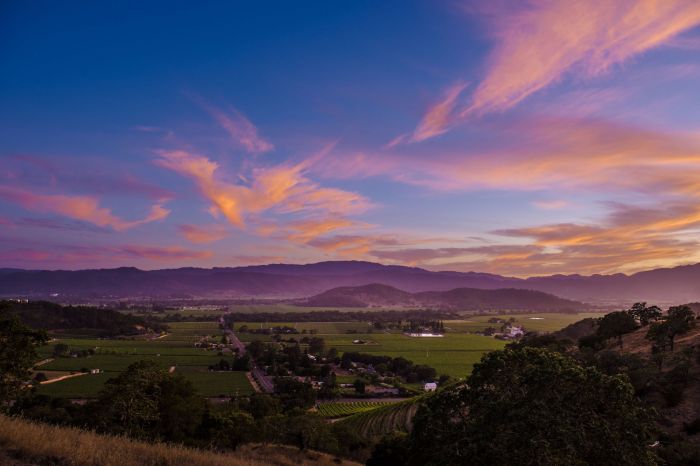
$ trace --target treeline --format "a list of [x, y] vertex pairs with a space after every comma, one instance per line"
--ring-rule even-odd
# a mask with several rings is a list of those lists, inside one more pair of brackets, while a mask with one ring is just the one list
[[346, 370], [352, 368], [354, 363], [359, 363], [367, 366], [371, 366], [375, 371], [381, 375], [387, 375], [392, 374], [403, 378], [409, 383], [432, 381], [437, 380], [437, 371], [433, 368], [429, 366], [416, 364], [406, 358], [400, 357], [393, 358], [389, 356], [385, 356], [355, 352], [344, 352], [340, 361], [340, 367]]
[[162, 324], [112, 310], [99, 308], [66, 306], [44, 301], [17, 302], [13, 301], [0, 301], [0, 315], [16, 316], [26, 325], [32, 328], [51, 330], [74, 330], [89, 329], [96, 330], [98, 336], [134, 335], [144, 333], [149, 329], [155, 332], [160, 332], [168, 327]]
[[453, 320], [462, 318], [456, 313], [447, 311], [441, 311], [426, 309], [413, 310], [389, 311], [385, 310], [367, 311], [355, 311], [343, 312], [335, 310], [322, 310], [307, 312], [275, 312], [255, 313], [231, 312], [224, 315], [224, 319], [227, 324], [238, 322], [344, 322], [352, 321], [373, 322], [397, 322], [415, 320]]
[[291, 379], [276, 380], [276, 394], [272, 395], [255, 393], [249, 396], [234, 397], [230, 402], [218, 405], [210, 404], [196, 392], [191, 382], [181, 375], [168, 373], [151, 361], [140, 361], [133, 364], [124, 372], [108, 381], [96, 400], [78, 406], [67, 400], [51, 398], [26, 391], [9, 409], [10, 414], [20, 415], [25, 418], [60, 425], [69, 425], [114, 435], [122, 435], [148, 441], [172, 442], [200, 448], [233, 449], [248, 442], [288, 444], [303, 449], [313, 449], [350, 457], [369, 447], [369, 442], [343, 426], [327, 423], [322, 417], [306, 412], [315, 403], [315, 391], [307, 384]]

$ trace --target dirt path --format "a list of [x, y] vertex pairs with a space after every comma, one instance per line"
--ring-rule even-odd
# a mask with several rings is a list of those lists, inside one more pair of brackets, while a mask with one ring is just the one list
[[169, 371], [169, 373], [174, 373], [176, 369], [176, 366], [170, 366]]
[[71, 374], [44, 381], [40, 382], [40, 385], [44, 385], [53, 383], [68, 379], [77, 377], [79, 376], [88, 375], [88, 373], [78, 373], [74, 374]]
[[246, 376], [249, 382], [253, 388], [255, 392], [260, 393], [262, 392], [262, 390], [255, 379], [254, 378], [251, 372], [246, 372]]
[[51, 358], [46, 358], [48, 359], [45, 359], [36, 363], [34, 367], [38, 367], [49, 363], [53, 361], [55, 359]]

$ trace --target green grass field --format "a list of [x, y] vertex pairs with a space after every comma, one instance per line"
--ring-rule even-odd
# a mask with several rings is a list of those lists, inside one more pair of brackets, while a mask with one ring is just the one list
[[606, 313], [580, 313], [576, 314], [564, 313], [537, 313], [535, 314], [512, 314], [479, 316], [471, 317], [464, 320], [453, 320], [445, 321], [445, 325], [448, 331], [462, 332], [467, 331], [477, 331], [482, 330], [490, 326], [498, 327], [498, 324], [491, 324], [487, 321], [494, 317], [507, 320], [512, 317], [516, 319], [515, 324], [519, 326], [523, 326], [527, 331], [550, 332], [559, 330], [571, 324], [590, 317], [602, 317]]
[[177, 373], [181, 373], [191, 381], [202, 395], [209, 396], [247, 394], [253, 391], [244, 373], [236, 372], [216, 373], [207, 371], [207, 366], [218, 362], [221, 358], [217, 351], [193, 347], [193, 343], [203, 335], [212, 335], [220, 339], [221, 333], [216, 322], [180, 322], [171, 324], [168, 337], [154, 340], [137, 339], [129, 340], [112, 340], [88, 338], [58, 338], [50, 344], [40, 349], [41, 358], [51, 357], [55, 344], [66, 344], [73, 350], [93, 349], [96, 354], [86, 357], [60, 357], [38, 367], [36, 371], [79, 371], [84, 368], [91, 369], [101, 369], [105, 373], [85, 375], [41, 386], [38, 392], [60, 397], [79, 398], [95, 397], [107, 379], [114, 377], [130, 365], [140, 360], [152, 360], [165, 370], [175, 365]]
[[53, 383], [38, 386], [37, 393], [62, 398], [91, 398], [96, 397], [106, 381], [116, 374], [110, 374], [105, 373], [101, 374], [87, 374]]
[[187, 368], [187, 370], [179, 370], [175, 371], [191, 381], [200, 394], [207, 397], [242, 395], [252, 394], [253, 390], [244, 372], [210, 372], [203, 368]]
[[[471, 371], [474, 364], [479, 361], [484, 353], [503, 348], [505, 342], [494, 338], [462, 333], [447, 333], [443, 338], [431, 338], [409, 337], [402, 334], [384, 334], [375, 333], [371, 334], [327, 336], [326, 343], [328, 347], [336, 347], [340, 351], [354, 351], [394, 357], [402, 356], [418, 364], [426, 364], [436, 369], [439, 374], [445, 374], [455, 377], [466, 377]], [[367, 341], [371, 344], [361, 345], [353, 344], [352, 340], [357, 338]]]

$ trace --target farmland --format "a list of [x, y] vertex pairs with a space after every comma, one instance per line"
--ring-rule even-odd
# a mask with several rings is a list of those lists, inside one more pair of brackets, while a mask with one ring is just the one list
[[391, 403], [376, 401], [358, 401], [356, 402], [338, 402], [322, 403], [318, 405], [317, 412], [322, 416], [328, 418], [338, 418], [372, 410]]
[[369, 438], [380, 436], [389, 432], [400, 430], [406, 431], [410, 429], [413, 417], [418, 408], [418, 401], [424, 397], [415, 397], [402, 402], [389, 404], [379, 407], [354, 414], [343, 419], [340, 422], [351, 430]]
[[165, 370], [172, 370], [176, 373], [181, 374], [192, 382], [199, 393], [205, 396], [224, 396], [252, 393], [252, 388], [243, 372], [209, 372], [208, 366], [217, 363], [221, 358], [219, 351], [194, 347], [194, 342], [206, 335], [217, 341], [222, 337], [217, 322], [178, 322], [169, 324], [169, 331], [165, 337], [153, 339], [130, 339], [56, 338], [47, 346], [40, 348], [41, 359], [51, 358], [56, 345], [61, 344], [67, 345], [73, 351], [90, 350], [94, 353], [85, 357], [57, 357], [37, 368], [36, 372], [44, 372], [50, 379], [59, 374], [72, 373], [93, 369], [100, 369], [100, 374], [87, 374], [39, 386], [39, 393], [66, 398], [85, 398], [94, 397], [108, 379], [116, 376], [130, 365], [140, 360], [152, 360]]
[[[473, 366], [484, 353], [503, 348], [506, 342], [472, 333], [493, 325], [487, 321], [495, 317], [506, 320], [514, 316], [517, 325], [523, 326], [528, 330], [547, 332], [558, 330], [572, 323], [587, 317], [598, 317], [602, 314], [586, 313], [579, 314], [561, 313], [545, 313], [541, 314], [525, 314], [476, 316], [458, 320], [449, 320], [444, 322], [448, 332], [441, 338], [416, 338], [408, 337], [395, 330], [390, 331], [373, 329], [369, 322], [272, 322], [265, 323], [255, 322], [238, 322], [234, 325], [237, 329], [244, 325], [251, 329], [259, 330], [275, 326], [295, 328], [300, 333], [292, 336], [298, 338], [304, 334], [312, 334], [324, 338], [327, 347], [336, 347], [340, 352], [353, 351], [395, 357], [402, 356], [418, 364], [426, 364], [433, 367], [441, 374], [445, 374], [455, 377], [465, 377], [470, 373]], [[239, 338], [245, 342], [256, 340], [271, 341], [271, 335], [251, 333], [238, 333]], [[365, 343], [359, 344], [353, 342], [358, 340]]]
[[[152, 360], [165, 370], [171, 369], [191, 380], [200, 393], [205, 396], [246, 394], [253, 390], [243, 372], [209, 372], [208, 366], [217, 363], [221, 358], [217, 351], [193, 347], [194, 343], [206, 335], [216, 342], [222, 337], [217, 321], [202, 322], [171, 322], [166, 336], [154, 339], [98, 339], [91, 336], [80, 338], [73, 335], [62, 335], [40, 350], [41, 359], [51, 358], [55, 344], [68, 345], [73, 351], [90, 350], [94, 353], [87, 357], [58, 357], [42, 365], [36, 372], [44, 371], [49, 378], [90, 369], [100, 369], [102, 373], [84, 375], [40, 386], [39, 392], [61, 397], [78, 398], [95, 396], [107, 379], [115, 376], [135, 362], [144, 359]], [[414, 338], [405, 336], [397, 331], [375, 330], [369, 322], [284, 322], [236, 322], [236, 329], [245, 324], [253, 331], [276, 326], [286, 326], [296, 329], [302, 334], [312, 334], [324, 338], [327, 348], [334, 347], [341, 353], [351, 351], [396, 357], [401, 356], [418, 364], [433, 366], [439, 373], [457, 377], [466, 377], [484, 353], [502, 348], [506, 342], [472, 333], [493, 325], [487, 321], [495, 316], [474, 316], [459, 320], [444, 321], [448, 331], [443, 338]], [[532, 314], [498, 315], [502, 319], [515, 318], [517, 324], [534, 331], [553, 331], [586, 317], [596, 317], [601, 314], [547, 314]], [[290, 312], [294, 306], [280, 305], [251, 305], [235, 307], [252, 311], [261, 309]], [[244, 343], [255, 340], [272, 341], [271, 335], [245, 332], [237, 334]]]

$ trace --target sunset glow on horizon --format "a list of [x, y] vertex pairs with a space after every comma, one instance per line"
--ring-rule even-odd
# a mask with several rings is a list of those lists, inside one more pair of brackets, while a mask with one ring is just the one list
[[67, 4], [13, 2], [0, 6], [0, 267], [36, 269], [220, 267], [269, 263], [305, 263], [329, 260], [362, 260], [443, 270], [488, 272], [520, 277], [555, 274], [627, 273], [700, 261], [700, 4], [697, 0], [505, 1], [453, 1], [267, 3], [259, 2], [171, 6], [167, 3]]

